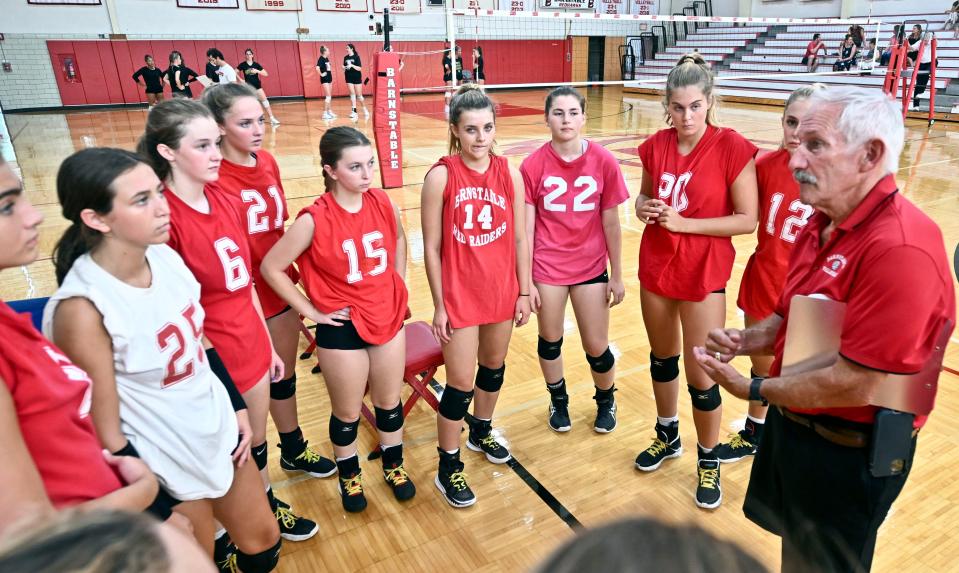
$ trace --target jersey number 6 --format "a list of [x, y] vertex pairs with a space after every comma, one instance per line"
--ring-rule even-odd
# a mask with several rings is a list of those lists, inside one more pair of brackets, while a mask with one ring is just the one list
[[228, 237], [222, 237], [214, 243], [215, 250], [224, 270], [225, 284], [228, 291], [234, 292], [245, 287], [249, 284], [250, 276], [242, 257], [233, 255], [239, 252], [239, 248], [233, 240]]

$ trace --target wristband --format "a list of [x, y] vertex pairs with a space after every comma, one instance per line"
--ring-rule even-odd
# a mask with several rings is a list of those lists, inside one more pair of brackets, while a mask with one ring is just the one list
[[128, 441], [123, 447], [116, 451], [111, 454], [117, 456], [125, 456], [139, 458], [141, 457], [135, 447]]
[[756, 401], [761, 402], [765, 405], [769, 404], [762, 396], [760, 391], [764, 378], [755, 377], [757, 378], [752, 378], [750, 385], [748, 399], [751, 401]]
[[518, 296], [522, 297], [525, 296], [530, 296], [529, 293], [520, 293]]

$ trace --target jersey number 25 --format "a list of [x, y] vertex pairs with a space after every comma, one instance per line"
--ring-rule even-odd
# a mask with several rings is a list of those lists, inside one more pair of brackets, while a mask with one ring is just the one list
[[174, 322], [167, 322], [157, 333], [157, 343], [160, 353], [172, 348], [167, 364], [161, 388], [166, 388], [189, 378], [193, 375], [195, 370], [194, 357], [185, 356], [187, 347], [187, 335], [192, 336], [198, 348], [196, 359], [203, 361], [205, 352], [200, 341], [202, 337], [202, 331], [195, 322], [194, 316], [196, 312], [196, 306], [192, 303], [182, 311], [181, 315], [192, 331], [186, 335], [180, 325]]

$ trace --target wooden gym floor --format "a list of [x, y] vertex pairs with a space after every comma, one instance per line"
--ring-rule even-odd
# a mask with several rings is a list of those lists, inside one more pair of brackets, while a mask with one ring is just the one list
[[[633, 458], [652, 441], [655, 412], [647, 369], [649, 349], [640, 311], [636, 260], [643, 226], [634, 217], [631, 199], [622, 209], [624, 271], [627, 299], [612, 311], [610, 337], [617, 364], [619, 427], [609, 436], [592, 432], [592, 387], [571, 310], [568, 314], [565, 353], [566, 377], [570, 385], [573, 431], [556, 435], [546, 427], [547, 398], [535, 353], [536, 321], [515, 331], [507, 362], [507, 378], [494, 421], [496, 433], [509, 445], [520, 467], [496, 466], [464, 448], [463, 458], [479, 503], [463, 511], [450, 508], [432, 484], [436, 465], [434, 413], [420, 401], [406, 423], [406, 466], [419, 489], [416, 498], [402, 505], [395, 501], [381, 477], [379, 460], [362, 462], [369, 507], [360, 515], [347, 515], [341, 507], [334, 479], [320, 480], [289, 475], [279, 469], [274, 448], [270, 472], [279, 495], [320, 525], [320, 533], [310, 541], [284, 544], [280, 572], [343, 571], [525, 571], [573, 535], [576, 523], [589, 528], [625, 516], [653, 516], [668, 522], [696, 522], [721, 537], [736, 540], [775, 570], [779, 564], [779, 541], [743, 518], [741, 509], [751, 461], [723, 466], [724, 504], [714, 512], [701, 511], [693, 503], [695, 457], [691, 450], [650, 475], [636, 471]], [[959, 486], [952, 479], [959, 446], [959, 376], [942, 373], [938, 406], [920, 438], [914, 471], [879, 535], [875, 571], [950, 570], [959, 551]], [[56, 200], [55, 179], [58, 163], [84, 144], [133, 148], [146, 120], [144, 109], [6, 115], [28, 194], [46, 216], [41, 235], [41, 259], [28, 268], [38, 296], [49, 295], [55, 288], [50, 252], [65, 226]], [[446, 125], [438, 96], [415, 96], [403, 101], [404, 188], [388, 192], [402, 211], [409, 244], [408, 282], [413, 320], [431, 321], [432, 307], [424, 268], [418, 194], [425, 172], [446, 150]], [[901, 191], [941, 225], [950, 257], [959, 238], [959, 132], [940, 124], [931, 131], [911, 121], [898, 175]], [[265, 148], [278, 158], [291, 213], [295, 214], [323, 191], [317, 143], [330, 125], [349, 125], [347, 101], [340, 97], [333, 106], [341, 118], [331, 123], [321, 121], [322, 101], [316, 100], [273, 104], [282, 125], [267, 134]], [[663, 127], [662, 108], [656, 98], [624, 94], [616, 87], [588, 91], [586, 137], [609, 148], [620, 161], [633, 199], [639, 190], [641, 167], [635, 150], [640, 140]], [[516, 165], [548, 138], [541, 111], [544, 91], [512, 91], [493, 95], [502, 105], [497, 137], [499, 148]], [[326, 456], [332, 455], [327, 433], [329, 406], [321, 376], [310, 374], [312, 359], [298, 364], [300, 419], [307, 439]], [[781, 108], [729, 103], [721, 109], [720, 120], [768, 150], [779, 144]], [[727, 301], [727, 324], [741, 326], [734, 295], [755, 239], [750, 236], [735, 239], [738, 254]], [[12, 268], [0, 275], [0, 297], [9, 300], [27, 297], [27, 283], [22, 272]], [[746, 403], [726, 397], [723, 434], [743, 422]], [[687, 394], [680, 392], [681, 436], [690, 447], [696, 441]], [[363, 421], [359, 441], [363, 457], [376, 445], [375, 432]], [[946, 356], [946, 366], [959, 370], [959, 335], [954, 335]], [[536, 491], [550, 493], [564, 509], [555, 513]], [[372, 138], [372, 123], [361, 120], [357, 125]], [[737, 365], [745, 373], [749, 362], [739, 358]], [[271, 429], [270, 444], [279, 443]]]

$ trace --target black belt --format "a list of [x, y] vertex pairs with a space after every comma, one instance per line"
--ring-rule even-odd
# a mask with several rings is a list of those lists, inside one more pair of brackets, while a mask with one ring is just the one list
[[[835, 422], [823, 417], [812, 417], [797, 413], [781, 407], [776, 406], [784, 418], [792, 422], [811, 429], [821, 437], [832, 443], [849, 448], [865, 448], [870, 444], [871, 432], [859, 430], [843, 426], [837, 421]], [[915, 437], [918, 433], [918, 429], [914, 429], [911, 436]]]

